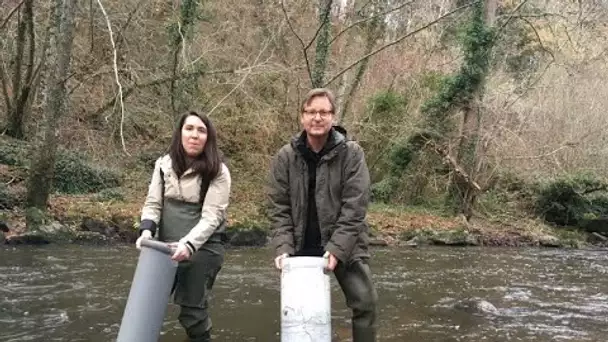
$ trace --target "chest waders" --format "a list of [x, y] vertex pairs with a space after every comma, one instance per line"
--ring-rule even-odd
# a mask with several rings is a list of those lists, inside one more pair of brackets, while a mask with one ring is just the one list
[[[217, 275], [222, 267], [225, 251], [224, 241], [225, 229], [225, 221], [223, 221], [206, 243], [188, 259], [179, 263], [173, 287], [174, 303], [180, 305], [181, 309], [178, 319], [192, 342], [201, 342], [210, 341], [211, 322], [208, 310], [208, 298]], [[201, 204], [188, 202], [172, 199], [164, 199], [161, 220], [159, 227], [159, 240], [166, 242], [175, 242], [184, 237], [201, 220]]]

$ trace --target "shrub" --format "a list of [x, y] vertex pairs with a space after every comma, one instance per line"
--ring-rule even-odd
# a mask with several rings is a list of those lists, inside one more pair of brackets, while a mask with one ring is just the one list
[[14, 140], [5, 138], [0, 138], [0, 164], [4, 164], [14, 166], [25, 166], [27, 158], [26, 152], [27, 148], [19, 144], [18, 140]]
[[84, 157], [73, 152], [59, 152], [55, 165], [55, 172], [53, 184], [55, 190], [62, 193], [72, 194], [97, 192], [103, 189], [108, 188], [116, 187], [120, 185], [119, 176], [117, 173], [109, 169], [88, 164]]
[[608, 190], [608, 183], [586, 174], [579, 174], [575, 175], [570, 175], [543, 182], [538, 187], [538, 193], [535, 208], [537, 212], [548, 222], [563, 226], [568, 225], [576, 226], [581, 224], [586, 218], [604, 216], [608, 214], [608, 195], [605, 190]]
[[389, 176], [379, 182], [375, 183], [371, 186], [371, 201], [376, 202], [389, 203], [393, 196], [394, 196], [395, 192], [399, 185], [399, 182], [397, 178]]
[[0, 209], [11, 209], [17, 204], [17, 200], [14, 195], [10, 192], [8, 188], [5, 184], [0, 182]]

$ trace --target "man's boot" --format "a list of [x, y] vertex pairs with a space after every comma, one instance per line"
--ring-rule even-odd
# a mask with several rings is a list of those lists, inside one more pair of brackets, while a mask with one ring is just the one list
[[210, 342], [211, 340], [211, 330], [209, 330], [204, 333], [204, 334], [200, 336], [195, 338], [192, 338], [188, 341], [193, 342]]

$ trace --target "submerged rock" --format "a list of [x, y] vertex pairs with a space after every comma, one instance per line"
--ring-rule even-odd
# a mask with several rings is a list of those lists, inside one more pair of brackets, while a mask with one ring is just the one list
[[480, 243], [480, 236], [472, 233], [465, 229], [444, 230], [422, 229], [416, 229], [416, 230], [403, 233], [400, 240], [406, 241], [406, 245], [414, 247], [421, 245], [426, 245], [430, 244], [435, 245], [458, 246], [478, 246]]
[[478, 236], [471, 234], [466, 230], [449, 230], [445, 231], [441, 231], [437, 232], [430, 237], [430, 239], [434, 244], [438, 245], [461, 246], [475, 246], [479, 245], [479, 240]]
[[[103, 242], [113, 240], [129, 243], [134, 243], [139, 235], [137, 224], [134, 224], [134, 217], [126, 216], [113, 215], [109, 221], [100, 220], [88, 217], [84, 217], [79, 227], [80, 231], [76, 242], [90, 242], [94, 239], [94, 242]], [[95, 233], [104, 237], [103, 239], [94, 236]], [[80, 234], [82, 233], [92, 233], [90, 234]]]
[[16, 235], [12, 235], [5, 239], [5, 243], [11, 245], [36, 245], [49, 244], [50, 242], [46, 234], [42, 232], [37, 231], [35, 232], [26, 232], [22, 234]]
[[460, 301], [454, 304], [454, 308], [471, 314], [484, 315], [498, 315], [499, 313], [498, 309], [491, 303], [485, 300], [478, 298], [469, 298]]
[[388, 242], [385, 240], [381, 238], [371, 238], [369, 242], [369, 245], [372, 246], [388, 246]]
[[72, 237], [72, 242], [75, 243], [91, 244], [95, 245], [102, 244], [106, 244], [112, 240], [104, 235], [98, 233], [85, 231], [80, 231], [75, 233], [73, 239]]
[[599, 233], [608, 234], [608, 217], [601, 217], [599, 218], [586, 220], [582, 222], [581, 227], [586, 231], [590, 233], [594, 233], [592, 232]]

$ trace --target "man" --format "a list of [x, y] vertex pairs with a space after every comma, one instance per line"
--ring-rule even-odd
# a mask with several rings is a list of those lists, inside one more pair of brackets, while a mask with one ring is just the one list
[[282, 147], [272, 161], [269, 185], [270, 213], [272, 229], [272, 242], [276, 250], [275, 266], [280, 269], [284, 258], [291, 256], [325, 256], [328, 260], [327, 271], [333, 271], [346, 299], [347, 306], [352, 310], [352, 330], [354, 342], [366, 342], [375, 341], [377, 296], [368, 264], [368, 226], [365, 220], [368, 202], [370, 181], [363, 150], [356, 142], [347, 140], [345, 129], [333, 125], [335, 118], [335, 97], [329, 89], [312, 89], [301, 104], [300, 122], [304, 130], [288, 144]]

